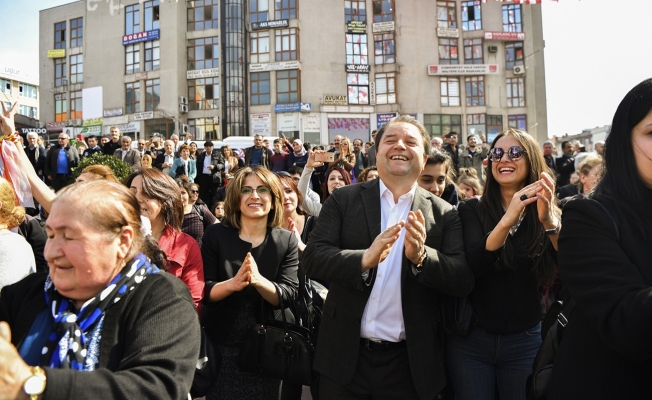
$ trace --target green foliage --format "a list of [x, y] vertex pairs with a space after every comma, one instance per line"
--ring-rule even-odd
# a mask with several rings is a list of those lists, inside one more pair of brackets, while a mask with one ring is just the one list
[[109, 167], [120, 181], [122, 181], [133, 172], [132, 171], [129, 165], [116, 157], [99, 153], [96, 153], [89, 157], [85, 157], [81, 159], [78, 166], [72, 170], [72, 181], [74, 182], [76, 179], [82, 172], [85, 168], [91, 165], [101, 165]]

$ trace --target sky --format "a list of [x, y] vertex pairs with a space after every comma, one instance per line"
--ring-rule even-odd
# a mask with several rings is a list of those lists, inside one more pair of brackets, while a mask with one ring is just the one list
[[[619, 102], [630, 89], [642, 80], [652, 77], [652, 37], [649, 18], [652, 13], [652, 0], [543, 0], [543, 31], [545, 44], [546, 91], [549, 135], [577, 134], [583, 130], [610, 124]], [[3, 18], [4, 40], [0, 41], [0, 66], [23, 70], [34, 80], [38, 75], [38, 36], [39, 10], [53, 7], [71, 2], [70, 0], [0, 0], [0, 14]], [[431, 2], [435, 0], [418, 0]]]

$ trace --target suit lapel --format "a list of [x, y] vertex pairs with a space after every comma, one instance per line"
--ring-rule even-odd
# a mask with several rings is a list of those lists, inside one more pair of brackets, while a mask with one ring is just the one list
[[361, 185], [361, 190], [360, 194], [363, 207], [367, 219], [371, 242], [381, 233], [381, 209], [379, 187], [379, 180], [377, 179], [369, 183], [370, 184], [365, 183]]

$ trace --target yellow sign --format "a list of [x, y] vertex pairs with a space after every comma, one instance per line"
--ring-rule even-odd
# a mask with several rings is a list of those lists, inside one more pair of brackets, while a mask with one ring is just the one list
[[96, 117], [98, 118], [94, 118], [84, 119], [83, 122], [82, 126], [86, 127], [91, 126], [98, 125], [102, 125], [103, 121], [103, 118], [101, 117]]
[[55, 49], [51, 50], [48, 50], [47, 53], [47, 58], [63, 58], [66, 56], [65, 51], [65, 49]]

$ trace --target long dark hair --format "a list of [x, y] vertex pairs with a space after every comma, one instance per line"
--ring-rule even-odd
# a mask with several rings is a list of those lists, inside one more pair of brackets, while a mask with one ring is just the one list
[[166, 225], [170, 225], [174, 229], [180, 231], [183, 223], [184, 209], [182, 204], [180, 188], [176, 182], [170, 176], [155, 168], [147, 168], [145, 169], [136, 171], [127, 177], [124, 182], [127, 187], [131, 187], [133, 180], [138, 176], [142, 176], [142, 191], [144, 195], [161, 203], [161, 212], [163, 213]]
[[322, 193], [322, 205], [330, 195], [328, 188], [328, 179], [332, 172], [336, 171], [340, 173], [344, 180], [346, 185], [351, 185], [351, 177], [350, 173], [343, 168], [335, 166], [337, 167], [330, 168], [326, 171], [324, 180], [321, 185]]
[[[539, 283], [543, 285], [551, 282], [555, 275], [555, 262], [552, 256], [552, 244], [545, 233], [545, 229], [538, 219], [537, 203], [535, 202], [527, 206], [524, 218], [527, 222], [528, 230], [526, 234], [527, 246], [526, 251], [527, 256], [534, 259], [534, 272]], [[544, 159], [543, 154], [534, 138], [527, 133], [510, 127], [498, 134], [489, 148], [493, 149], [499, 139], [505, 136], [510, 136], [517, 140], [522, 148], [526, 150], [525, 160], [528, 164], [529, 173], [524, 186], [531, 184], [539, 180], [543, 171], [553, 176]], [[493, 175], [491, 158], [489, 158], [486, 174], [486, 181], [483, 196], [481, 202], [481, 209], [480, 218], [486, 232], [493, 230], [504, 214], [500, 184], [496, 180]], [[497, 262], [498, 266], [502, 268], [513, 269], [514, 251], [509, 234], [504, 246], [503, 254]], [[551, 204], [555, 213], [559, 218], [561, 213], [556, 205], [558, 201], [553, 197]]]
[[594, 191], [595, 195], [610, 198], [615, 202], [621, 205], [625, 205], [634, 210], [645, 213], [649, 220], [652, 216], [649, 210], [649, 206], [643, 194], [649, 191], [642, 182], [636, 164], [634, 151], [632, 143], [632, 129], [645, 118], [652, 109], [652, 79], [647, 79], [636, 86], [625, 96], [619, 105], [613, 119], [611, 129], [605, 144], [604, 159], [604, 169], [602, 179]]

